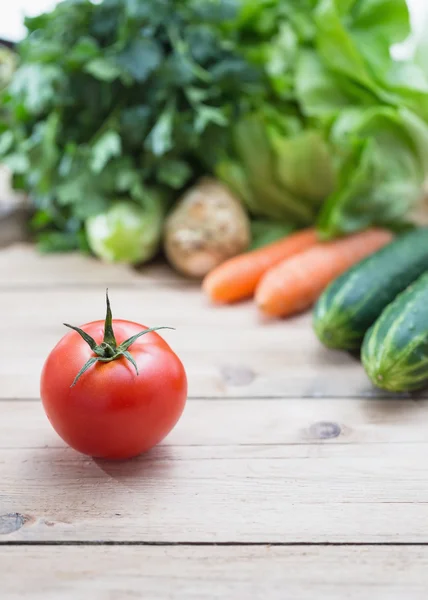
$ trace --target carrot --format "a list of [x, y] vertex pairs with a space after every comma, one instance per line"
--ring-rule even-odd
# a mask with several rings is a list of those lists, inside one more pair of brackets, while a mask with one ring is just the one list
[[265, 315], [273, 317], [285, 317], [309, 308], [318, 298], [329, 283], [364, 258], [373, 253], [391, 241], [393, 237], [392, 233], [386, 230], [373, 228], [347, 237], [324, 243], [320, 243], [300, 254], [282, 262], [270, 269], [264, 276], [257, 287], [255, 296], [256, 304]]
[[259, 281], [267, 270], [281, 261], [307, 249], [317, 243], [316, 229], [310, 228], [292, 234], [282, 239], [255, 250], [241, 254], [226, 261], [210, 272], [205, 278], [202, 285], [204, 291], [214, 303], [232, 303], [253, 296], [254, 292]]

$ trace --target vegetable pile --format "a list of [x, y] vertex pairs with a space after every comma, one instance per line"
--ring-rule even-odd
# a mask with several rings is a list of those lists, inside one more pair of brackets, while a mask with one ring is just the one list
[[354, 351], [360, 348], [366, 332], [390, 302], [428, 269], [428, 229], [422, 228], [398, 237], [395, 242], [354, 267], [338, 278], [334, 282], [322, 296], [317, 304], [314, 316], [314, 324], [317, 335], [324, 345], [334, 349]]
[[[1, 96], [4, 115], [0, 124], [0, 160], [14, 172], [14, 186], [29, 193], [36, 211], [32, 224], [43, 250], [88, 249], [104, 260], [143, 263], [157, 253], [162, 244], [165, 219], [178, 200], [204, 176], [216, 176], [247, 209], [253, 232], [263, 231], [261, 237], [248, 242], [253, 248], [282, 236], [287, 231], [315, 226], [318, 237], [330, 239], [375, 226], [400, 230], [418, 200], [428, 165], [428, 78], [422, 64], [392, 60], [390, 49], [411, 33], [406, 0], [142, 0], [105, 0], [97, 5], [87, 0], [65, 0], [49, 13], [25, 20], [29, 33], [19, 47], [19, 69]], [[224, 240], [219, 229], [217, 246]]]
[[291, 316], [310, 308], [329, 285], [352, 266], [369, 256], [390, 242], [393, 236], [388, 229], [373, 228], [338, 239], [326, 242], [319, 241], [314, 228], [308, 228], [294, 233], [283, 239], [232, 258], [211, 271], [203, 280], [203, 289], [211, 301], [216, 304], [226, 304], [240, 301], [254, 296], [257, 307], [266, 317], [275, 318]]
[[380, 250], [356, 265], [329, 285], [318, 301], [314, 313], [314, 329], [321, 342], [328, 347], [343, 350], [361, 350], [361, 358], [367, 374], [374, 385], [391, 392], [407, 392], [424, 388], [428, 383], [428, 322], [426, 311], [428, 299], [428, 228], [420, 228], [400, 236]]

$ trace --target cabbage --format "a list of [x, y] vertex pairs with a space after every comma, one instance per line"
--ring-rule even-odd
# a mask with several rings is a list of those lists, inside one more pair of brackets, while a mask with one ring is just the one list
[[376, 225], [400, 229], [418, 202], [428, 169], [428, 61], [425, 55], [426, 41], [419, 49], [417, 61], [400, 61], [392, 59], [391, 50], [393, 45], [406, 39], [410, 32], [409, 14], [405, 0], [303, 0], [297, 4], [289, 0], [263, 0], [257, 7], [249, 0], [244, 2], [240, 27], [271, 33], [270, 41], [256, 45], [248, 51], [254, 59], [263, 64], [276, 96], [274, 102], [261, 101], [232, 128], [230, 146], [219, 155], [215, 168], [216, 175], [231, 187], [254, 217], [274, 219], [298, 228], [316, 223], [321, 236], [328, 239]]
[[132, 264], [141, 264], [150, 260], [157, 252], [160, 244], [163, 221], [163, 213], [157, 210], [148, 210], [130, 201], [117, 201], [105, 212], [88, 218], [85, 223], [86, 234], [89, 246], [93, 253], [99, 258], [107, 262], [120, 262]]

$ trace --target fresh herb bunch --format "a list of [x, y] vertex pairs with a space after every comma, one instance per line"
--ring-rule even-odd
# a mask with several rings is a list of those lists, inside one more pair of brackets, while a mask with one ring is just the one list
[[28, 34], [19, 47], [20, 66], [3, 100], [12, 123], [2, 123], [3, 134], [0, 139], [0, 155], [14, 173], [14, 185], [29, 192], [37, 210], [33, 224], [41, 232], [40, 241], [45, 250], [87, 247], [83, 225], [87, 219], [108, 211], [119, 201], [135, 202], [150, 214], [152, 228], [154, 215], [160, 233], [164, 211], [180, 190], [205, 171], [200, 157], [211, 164], [210, 151], [220, 147], [231, 123], [271, 93], [262, 67], [245, 57], [245, 42], [235, 24], [242, 4], [237, 0], [107, 0], [97, 5], [87, 0], [65, 0], [51, 12], [25, 20]]

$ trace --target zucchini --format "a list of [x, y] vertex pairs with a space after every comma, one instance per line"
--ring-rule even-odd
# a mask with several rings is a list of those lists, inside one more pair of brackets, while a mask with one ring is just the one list
[[366, 332], [389, 303], [402, 291], [428, 269], [428, 227], [416, 229], [401, 235], [389, 244], [356, 265], [330, 284], [320, 297], [315, 307], [313, 321], [315, 333], [322, 343], [329, 348], [353, 351], [360, 348]]
[[362, 361], [366, 372], [373, 384], [382, 389], [394, 392], [408, 392], [425, 388], [428, 382], [428, 273], [425, 273], [396, 298], [382, 313], [376, 322], [367, 332], [362, 347]]

